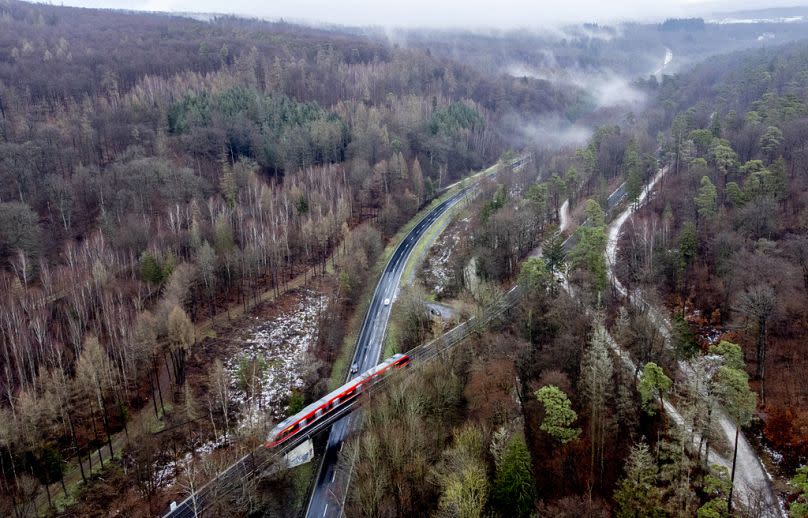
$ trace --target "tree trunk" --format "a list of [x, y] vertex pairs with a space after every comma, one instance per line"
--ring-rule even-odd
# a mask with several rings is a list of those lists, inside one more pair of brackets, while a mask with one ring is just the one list
[[705, 467], [709, 467], [709, 433], [711, 425], [712, 407], [708, 402], [708, 408], [706, 422], [702, 429], [701, 436], [701, 440], [705, 446]]
[[158, 395], [159, 396], [160, 404], [163, 414], [165, 414], [165, 410], [164, 405], [162, 393], [160, 380], [159, 369], [156, 362], [154, 360], [153, 363], [154, 367], [153, 374], [156, 382]]
[[153, 373], [149, 373], [149, 379], [151, 387], [151, 397], [153, 404], [154, 413], [156, 418], [158, 418], [159, 414], [157, 406], [157, 400], [155, 387]]
[[110, 453], [110, 459], [114, 458], [114, 454], [111, 439], [111, 435], [106, 408], [106, 405], [102, 396], [99, 395], [99, 403], [101, 407], [102, 422], [104, 426], [105, 431], [107, 438], [107, 442]]
[[736, 422], [736, 430], [735, 437], [733, 458], [731, 476], [731, 485], [728, 497], [728, 514], [732, 516], [732, 499], [734, 488], [734, 482], [736, 466], [737, 452], [737, 448], [739, 436], [739, 426]]
[[47, 497], [48, 505], [49, 508], [53, 509], [52, 501], [49, 486], [47, 482], [43, 484], [45, 488]]
[[806, 293], [808, 293], [808, 264], [806, 264], [806, 265], [802, 267], [803, 275], [803, 281]]
[[765, 344], [766, 322], [765, 318], [760, 317], [758, 320], [757, 352], [757, 363], [756, 374], [759, 379], [762, 379], [765, 373]]
[[72, 420], [68, 414], [68, 422], [70, 430], [71, 436], [71, 441], [76, 452], [76, 455], [80, 470], [82, 481], [86, 484], [87, 480], [84, 472], [83, 465], [81, 458], [81, 455], [79, 451], [75, 430]]

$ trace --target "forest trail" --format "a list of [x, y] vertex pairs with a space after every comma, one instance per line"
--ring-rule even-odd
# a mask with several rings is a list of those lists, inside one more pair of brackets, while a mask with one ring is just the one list
[[662, 64], [654, 73], [654, 75], [658, 76], [662, 74], [665, 69], [666, 69], [673, 59], [673, 53], [670, 48], [666, 47], [665, 50], [665, 56]]
[[[762, 499], [766, 509], [762, 515], [766, 518], [780, 518], [784, 516], [779, 502], [772, 489], [770, 476], [742, 431], [739, 435], [736, 468], [735, 493], [739, 501], [752, 507]], [[669, 170], [664, 167], [650, 180], [640, 194], [636, 203], [631, 203], [608, 225], [607, 236], [606, 258], [609, 278], [616, 290], [632, 304], [647, 308], [651, 319], [658, 325], [669, 346], [670, 332], [670, 323], [664, 312], [646, 302], [638, 291], [629, 292], [617, 277], [614, 269], [617, 259], [618, 242], [623, 226], [629, 219], [636, 209], [642, 205], [658, 183]], [[736, 427], [722, 410], [717, 416], [718, 424], [728, 444], [734, 444]], [[732, 462], [711, 451], [710, 459], [732, 470]], [[673, 405], [667, 404], [666, 408], [678, 424], [682, 423], [681, 417]], [[693, 370], [689, 362], [683, 362], [679, 363], [681, 371], [686, 374]]]
[[569, 224], [569, 199], [565, 199], [558, 211], [559, 223], [559, 231], [564, 232], [568, 228]]

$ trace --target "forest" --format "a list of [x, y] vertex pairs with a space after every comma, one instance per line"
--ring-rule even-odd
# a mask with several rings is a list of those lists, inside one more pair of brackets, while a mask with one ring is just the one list
[[[354, 440], [359, 459], [350, 510], [360, 516], [394, 516], [427, 508], [435, 516], [773, 516], [778, 505], [790, 516], [806, 516], [805, 386], [806, 300], [806, 121], [808, 46], [799, 42], [772, 49], [747, 51], [714, 58], [682, 74], [637, 82], [652, 99], [636, 118], [597, 128], [585, 147], [534, 153], [533, 173], [498, 177], [453, 225], [460, 236], [449, 257], [449, 274], [440, 288], [440, 300], [475, 299], [480, 305], [513, 282], [532, 287], [528, 295], [496, 324], [476, 335], [443, 363], [431, 365], [403, 379], [373, 404], [366, 432]], [[760, 492], [744, 490], [734, 459], [724, 465], [715, 449], [735, 459], [740, 445], [717, 430], [716, 404], [749, 440], [772, 479], [778, 504]], [[617, 262], [608, 265], [604, 252], [615, 211], [609, 194], [623, 181], [627, 206], [638, 210], [619, 236]], [[570, 200], [575, 242], [567, 255], [554, 229], [555, 213], [564, 199]], [[538, 242], [520, 243], [520, 217], [538, 216], [543, 259], [520, 262]], [[647, 203], [640, 205], [643, 188], [660, 170], [664, 175]], [[566, 267], [573, 290], [555, 282], [553, 275]], [[627, 303], [609, 274], [611, 269], [631, 296]], [[433, 269], [421, 274], [425, 289], [439, 278]], [[669, 330], [659, 323], [659, 310], [670, 317]], [[470, 263], [478, 279], [469, 276]]]
[[[263, 293], [281, 294], [296, 278], [326, 273], [328, 258], [337, 250], [364, 260], [346, 260], [332, 305], [335, 325], [318, 339], [324, 378], [341, 346], [346, 317], [356, 304], [381, 244], [441, 190], [471, 170], [493, 162], [508, 146], [499, 133], [500, 121], [510, 110], [537, 114], [562, 110], [578, 94], [542, 83], [486, 76], [467, 66], [420, 51], [402, 49], [335, 31], [225, 17], [206, 22], [177, 17], [35, 5], [10, 0], [0, 4], [0, 281], [4, 287], [1, 313], [3, 513], [21, 516], [36, 512], [43, 489], [51, 503], [51, 484], [69, 494], [62, 478], [73, 462], [86, 482], [105, 458], [123, 454], [113, 436], [129, 433], [132, 419], [153, 405], [155, 415], [173, 414], [169, 408], [182, 401], [188, 361], [205, 363], [195, 356], [201, 329], [225, 310], [258, 302]], [[213, 422], [227, 422], [231, 410], [224, 402]], [[155, 489], [150, 482], [143, 489], [149, 500]], [[124, 451], [124, 465], [138, 454]]]
[[808, 63], [808, 47], [802, 42], [774, 49], [730, 55], [698, 67], [660, 86], [660, 105], [666, 107], [650, 116], [667, 124], [664, 148], [674, 171], [654, 200], [641, 211], [634, 229], [625, 236], [623, 264], [628, 282], [654, 290], [681, 322], [687, 322], [701, 340], [709, 335], [734, 337], [742, 346], [759, 400], [757, 425], [763, 441], [783, 455], [778, 464], [786, 473], [805, 463], [805, 395], [800, 373], [804, 370], [808, 286], [805, 275], [806, 190], [808, 97], [805, 68]]
[[[721, 435], [719, 413], [743, 433], [773, 479], [773, 494], [792, 517], [808, 516], [808, 396], [804, 384], [808, 314], [808, 44], [799, 40], [804, 24], [718, 25], [696, 18], [670, 19], [658, 24], [578, 25], [557, 34], [401, 30], [392, 39], [371, 29], [317, 27], [224, 16], [203, 20], [163, 14], [87, 9], [0, 0], [0, 514], [11, 516], [156, 515], [262, 443], [267, 427], [338, 385], [385, 255], [414, 218], [470, 174], [499, 162], [498, 174], [481, 177], [395, 301], [386, 348], [404, 353], [487, 308], [515, 284], [525, 291], [520, 302], [438, 361], [408, 369], [367, 401], [365, 425], [342, 455], [355, 471], [346, 509], [353, 516], [764, 516], [773, 501], [740, 487], [744, 474], [713, 459], [732, 458], [739, 446]], [[298, 516], [316, 466], [251, 480], [213, 514]], [[544, 139], [525, 127], [549, 121], [585, 129], [575, 138]], [[618, 234], [616, 261], [606, 260], [612, 225], [625, 210], [631, 216]], [[614, 99], [591, 89], [592, 78], [620, 79]], [[261, 349], [261, 332], [293, 351], [295, 360]], [[768, 29], [778, 31], [778, 47], [765, 46], [756, 37]], [[424, 302], [447, 308], [454, 318], [437, 319]], [[678, 57], [673, 71], [660, 62], [668, 50]], [[664, 173], [646, 202], [645, 186]], [[279, 365], [300, 364], [281, 376]]]

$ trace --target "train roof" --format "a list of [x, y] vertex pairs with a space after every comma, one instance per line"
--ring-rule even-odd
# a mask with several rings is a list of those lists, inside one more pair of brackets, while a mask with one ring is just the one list
[[397, 360], [405, 356], [404, 354], [396, 354], [377, 365], [348, 381], [344, 384], [313, 402], [308, 405], [295, 414], [286, 418], [275, 426], [270, 432], [270, 436], [274, 436], [287, 427], [311, 413], [328, 401], [333, 399], [365, 379], [393, 363]]

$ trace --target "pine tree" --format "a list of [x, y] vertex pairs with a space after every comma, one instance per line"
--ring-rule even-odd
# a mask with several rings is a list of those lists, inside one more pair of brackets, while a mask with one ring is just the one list
[[652, 416], [656, 414], [657, 409], [662, 408], [664, 395], [668, 392], [672, 384], [671, 380], [657, 364], [653, 362], [649, 362], [644, 365], [641, 381], [638, 386], [642, 401], [643, 408], [648, 414]]
[[728, 511], [732, 512], [732, 501], [740, 427], [745, 426], [750, 422], [756, 406], [756, 394], [750, 390], [748, 383], [748, 376], [744, 370], [737, 369], [724, 365], [719, 368], [716, 378], [716, 386], [715, 390], [719, 401], [723, 406], [734, 423], [736, 429], [735, 434], [732, 467], [730, 480], [732, 485], [727, 500]]
[[580, 429], [572, 428], [571, 426], [577, 418], [577, 414], [572, 410], [571, 403], [566, 394], [557, 387], [552, 385], [548, 385], [540, 388], [535, 394], [536, 398], [543, 404], [545, 411], [545, 417], [540, 427], [541, 430], [547, 433], [563, 444], [567, 443], [577, 438], [580, 433]]
[[614, 496], [615, 501], [618, 507], [616, 514], [618, 518], [653, 518], [666, 516], [661, 504], [661, 493], [657, 485], [659, 475], [656, 462], [650, 452], [648, 445], [644, 443], [640, 443], [633, 446], [625, 467], [626, 475], [620, 482]]
[[613, 367], [608, 349], [611, 338], [601, 323], [595, 329], [589, 347], [584, 351], [581, 367], [581, 381], [583, 388], [583, 393], [588, 403], [588, 408], [590, 429], [589, 434], [591, 440], [590, 477], [594, 484], [595, 464], [600, 465], [599, 473], [603, 472], [603, 461], [607, 423], [606, 403], [611, 394]]
[[794, 477], [789, 482], [799, 491], [797, 498], [790, 504], [789, 513], [792, 518], [804, 518], [808, 517], [808, 465], [799, 467], [797, 470]]
[[585, 207], [586, 223], [577, 228], [578, 241], [572, 253], [572, 262], [574, 267], [580, 269], [588, 271], [592, 278], [593, 287], [599, 292], [606, 288], [608, 281], [606, 260], [604, 254], [607, 242], [605, 227], [605, 214], [596, 201], [588, 200]]
[[708, 220], [714, 216], [716, 211], [717, 193], [716, 188], [707, 176], [703, 176], [701, 180], [701, 186], [696, 197], [694, 199], [700, 220], [704, 221]]
[[526, 444], [521, 435], [515, 435], [509, 442], [496, 466], [496, 474], [492, 489], [492, 502], [494, 507], [501, 510], [501, 516], [529, 517], [533, 511], [536, 493], [529, 452]]

